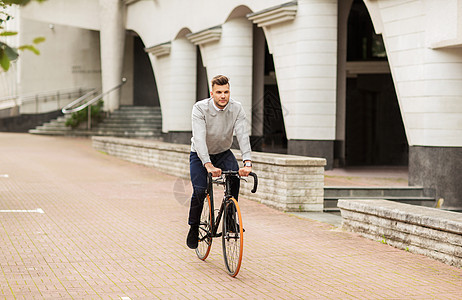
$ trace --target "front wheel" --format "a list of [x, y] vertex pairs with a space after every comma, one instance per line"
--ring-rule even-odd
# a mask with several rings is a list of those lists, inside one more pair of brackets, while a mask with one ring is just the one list
[[212, 226], [211, 228], [212, 220], [212, 208], [210, 196], [207, 194], [206, 198], [205, 198], [202, 212], [200, 220], [199, 233], [199, 239], [198, 246], [195, 251], [200, 260], [205, 260], [208, 256], [211, 248], [212, 240]]
[[229, 274], [234, 277], [238, 274], [241, 264], [243, 253], [243, 226], [241, 212], [238, 203], [234, 198], [229, 198], [226, 202], [224, 213], [222, 228], [222, 239], [223, 253], [225, 265]]

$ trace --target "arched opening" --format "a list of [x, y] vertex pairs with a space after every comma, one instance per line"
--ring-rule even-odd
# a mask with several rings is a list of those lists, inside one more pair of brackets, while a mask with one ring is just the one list
[[150, 60], [148, 55], [145, 51], [145, 46], [142, 40], [138, 35], [134, 35], [133, 40], [133, 106], [154, 106], [156, 107], [160, 106], [159, 97], [155, 78]]
[[408, 146], [396, 92], [389, 68], [382, 36], [375, 33], [371, 19], [366, 7], [362, 0], [354, 0], [349, 11], [347, 30], [346, 61], [346, 77], [345, 118], [345, 136], [344, 163], [348, 166], [383, 165], [408, 165]]
[[255, 25], [253, 33], [254, 38], [253, 61], [253, 79], [252, 112], [252, 136], [251, 134], [252, 149], [259, 151], [277, 153], [287, 153], [287, 139], [283, 117], [284, 113], [281, 104], [277, 82], [275, 72], [275, 68], [272, 54], [269, 52], [268, 45], [263, 30]]

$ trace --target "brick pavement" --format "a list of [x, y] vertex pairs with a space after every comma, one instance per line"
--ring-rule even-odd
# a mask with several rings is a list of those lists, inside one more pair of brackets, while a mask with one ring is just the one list
[[[190, 190], [188, 182], [158, 172], [154, 169], [129, 163], [93, 150], [89, 140], [0, 133], [0, 298], [13, 299], [240, 299], [462, 299], [462, 270], [446, 265], [423, 256], [413, 254], [345, 232], [328, 224], [289, 215], [244, 199], [240, 200], [246, 229], [243, 265], [237, 278], [233, 279], [226, 274], [222, 260], [220, 240], [214, 240], [211, 256], [203, 263], [185, 245], [188, 194]], [[44, 213], [36, 212], [39, 207]]]

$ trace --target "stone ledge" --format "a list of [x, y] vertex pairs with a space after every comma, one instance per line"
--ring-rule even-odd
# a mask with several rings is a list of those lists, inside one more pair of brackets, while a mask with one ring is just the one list
[[[324, 199], [324, 167], [326, 163], [325, 159], [287, 155], [274, 154], [257, 152], [252, 152], [253, 170], [259, 177], [259, 186], [256, 194], [251, 194], [250, 191], [253, 185], [253, 179], [241, 183], [241, 194], [245, 197], [277, 208], [286, 211], [322, 211]], [[132, 162], [150, 166], [168, 174], [184, 178], [189, 178], [189, 161], [190, 145], [176, 144], [150, 140], [141, 140], [122, 138], [93, 136], [92, 140], [93, 148]], [[233, 151], [237, 159], [241, 161], [240, 151]]]
[[166, 55], [169, 55], [171, 50], [171, 42], [168, 42], [164, 43], [150, 47], [144, 49], [145, 51], [145, 52], [149, 53], [158, 57]]
[[187, 34], [186, 37], [195, 45], [202, 45], [208, 43], [219, 41], [221, 37], [222, 32], [222, 28], [221, 25], [210, 28], [205, 29], [198, 32], [192, 33]]
[[297, 1], [293, 1], [286, 3], [269, 8], [258, 12], [252, 13], [247, 15], [247, 18], [260, 27], [270, 26], [284, 22], [294, 20], [298, 9], [298, 5]]
[[462, 234], [462, 214], [454, 212], [447, 211], [426, 207], [416, 206], [384, 200], [365, 200], [339, 200], [338, 207], [347, 210], [352, 210], [372, 215], [376, 215], [380, 217], [397, 220], [412, 224], [444, 231], [451, 232], [458, 234]]
[[[252, 154], [252, 160], [272, 165], [300, 167], [307, 166], [320, 167], [324, 167], [326, 163], [326, 160], [322, 158], [316, 158], [291, 155], [284, 155], [269, 153], [265, 153], [253, 151]], [[147, 140], [142, 140], [123, 138], [96, 136], [92, 138], [93, 141], [114, 143], [124, 145], [137, 147], [171, 151], [176, 152], [187, 153], [189, 154], [191, 147], [190, 145], [168, 143], [159, 141]], [[233, 150], [233, 152], [238, 160], [242, 159], [239, 151]], [[324, 172], [317, 171], [321, 174], [324, 175]]]
[[339, 199], [338, 204], [342, 217], [342, 227], [347, 230], [359, 233], [363, 236], [374, 240], [378, 240], [398, 248], [407, 250], [414, 253], [422, 254], [454, 266], [462, 267], [462, 214], [433, 208], [423, 207], [383, 200], [373, 200], [363, 199], [351, 200]]

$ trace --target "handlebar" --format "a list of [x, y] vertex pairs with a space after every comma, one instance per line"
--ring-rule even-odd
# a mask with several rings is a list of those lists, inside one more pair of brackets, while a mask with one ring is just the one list
[[[252, 176], [254, 179], [254, 183], [251, 193], [256, 193], [258, 184], [258, 178], [256, 174], [250, 171], [249, 176]], [[207, 182], [207, 187], [209, 192], [211, 191], [213, 179], [212, 181], [212, 174], [210, 173], [208, 173]], [[241, 178], [238, 171], [222, 171], [222, 174], [225, 175], [233, 175], [238, 177]]]
[[258, 182], [258, 178], [256, 174], [252, 172], [251, 172], [248, 174], [254, 178], [254, 185], [252, 191], [251, 189], [251, 193], [255, 193], [257, 190]]

